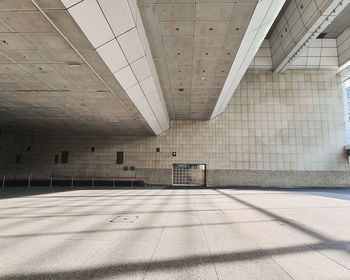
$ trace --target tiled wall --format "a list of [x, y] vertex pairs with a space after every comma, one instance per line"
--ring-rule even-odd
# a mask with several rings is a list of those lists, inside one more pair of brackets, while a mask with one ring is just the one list
[[[338, 62], [337, 43], [336, 39], [315, 39], [309, 46], [304, 48], [302, 53], [289, 65], [289, 69], [338, 69], [339, 66]], [[270, 45], [268, 39], [265, 39], [259, 49], [253, 60], [250, 65], [250, 69], [273, 69]]]
[[[274, 68], [275, 68], [279, 71], [287, 64], [289, 60], [304, 42], [308, 46], [308, 38], [315, 36], [321, 32], [348, 3], [348, 1], [343, 1], [342, 5], [340, 5], [341, 0], [291, 0], [288, 6], [279, 21], [271, 35], [270, 40], [271, 49]], [[324, 19], [328, 16], [328, 20]]]
[[[294, 70], [281, 74], [274, 74], [269, 70], [251, 70], [245, 75], [225, 112], [211, 121], [173, 121], [169, 130], [157, 137], [65, 137], [12, 137], [4, 135], [0, 136], [1, 142], [0, 174], [16, 175], [97, 176], [146, 176], [154, 177], [152, 183], [171, 183], [171, 169], [173, 163], [206, 163], [211, 184], [221, 184], [220, 178], [214, 174], [226, 170], [235, 177], [233, 170], [245, 170], [249, 173], [258, 170], [268, 177], [271, 171], [303, 171], [348, 171], [349, 169], [343, 147], [346, 143], [342, 97], [339, 78], [333, 70]], [[116, 151], [125, 151], [124, 165], [136, 167], [136, 173], [122, 172], [122, 166], [116, 164]], [[54, 164], [54, 156], [65, 150], [70, 151], [69, 164]], [[22, 153], [22, 160], [21, 164], [15, 164], [16, 154]], [[90, 151], [90, 147], [95, 147], [95, 153]], [[232, 178], [232, 182], [239, 184], [237, 180]], [[156, 147], [160, 147], [160, 152], [156, 152]], [[176, 152], [176, 157], [172, 157], [172, 152]], [[26, 150], [30, 145], [31, 151]]]
[[271, 52], [269, 41], [268, 39], [264, 39], [260, 47], [251, 63], [249, 67], [251, 69], [271, 69], [273, 68]]
[[289, 69], [338, 69], [339, 65], [338, 61], [337, 44], [336, 39], [314, 39], [309, 46], [304, 48], [301, 54], [293, 61], [289, 67]]

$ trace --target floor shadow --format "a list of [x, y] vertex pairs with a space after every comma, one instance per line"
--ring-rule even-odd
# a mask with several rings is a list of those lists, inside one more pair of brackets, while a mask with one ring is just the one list
[[[132, 262], [130, 263], [118, 263], [110, 265], [103, 265], [92, 268], [85, 268], [65, 271], [45, 272], [36, 272], [25, 274], [13, 274], [0, 276], [0, 280], [6, 280], [10, 279], [15, 280], [30, 280], [53, 279], [57, 280], [76, 279], [95, 279], [111, 277], [117, 277], [123, 275], [127, 275], [139, 273], [150, 272], [164, 271], [165, 272], [182, 269], [191, 268], [204, 265], [215, 263], [232, 263], [246, 261], [251, 261], [271, 257], [269, 256], [298, 254], [314, 250], [310, 246], [320, 246], [323, 242], [314, 244], [284, 247], [272, 249], [262, 249], [207, 255], [196, 255], [180, 258], [169, 259], [165, 260]], [[350, 242], [340, 242], [336, 244], [339, 247], [350, 244]]]
[[[74, 231], [52, 232], [39, 232], [35, 233], [13, 234], [8, 234], [10, 235], [2, 234], [0, 235], [0, 239], [25, 238], [35, 237], [50, 236], [71, 235], [90, 234], [105, 233], [122, 232], [127, 231], [125, 232], [136, 231], [142, 231], [167, 228], [165, 229], [176, 228], [189, 228], [205, 226], [210, 226], [231, 225], [238, 224], [261, 223], [266, 223], [271, 222], [276, 220], [267, 219], [269, 220], [257, 220], [247, 221], [233, 222], [209, 223], [199, 224], [201, 223], [195, 224], [176, 225], [156, 226], [138, 227], [120, 228], [108, 229], [98, 230], [90, 230]], [[6, 226], [3, 227], [6, 229]]]
[[321, 241], [326, 241], [331, 242], [335, 240], [333, 240], [327, 237], [323, 234], [315, 231], [289, 219], [287, 219], [264, 208], [259, 207], [253, 204], [241, 199], [217, 189], [214, 191], [232, 199], [233, 201], [238, 202], [267, 216], [274, 219], [279, 220], [300, 231]]
[[63, 187], [59, 188], [39, 187], [33, 187], [29, 188], [21, 187], [10, 187], [8, 188], [0, 188], [0, 200], [2, 199], [17, 198], [22, 197], [39, 195], [46, 194], [53, 194], [65, 192], [73, 190], [70, 188], [65, 188]]

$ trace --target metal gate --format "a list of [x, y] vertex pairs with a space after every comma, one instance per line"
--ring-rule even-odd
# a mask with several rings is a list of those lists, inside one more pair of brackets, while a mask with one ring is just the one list
[[173, 174], [172, 179], [174, 187], [175, 186], [205, 186], [206, 184], [206, 165], [204, 164], [173, 164]]

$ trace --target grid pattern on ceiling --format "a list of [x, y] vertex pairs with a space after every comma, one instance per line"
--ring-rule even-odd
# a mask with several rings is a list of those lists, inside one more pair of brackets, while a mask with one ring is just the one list
[[153, 130], [155, 134], [159, 134], [169, 127], [169, 122], [168, 115], [158, 79], [137, 6], [136, 1], [118, 0], [86, 0], [80, 1], [62, 0], [67, 9], [106, 64], [147, 122]]
[[271, 31], [270, 42], [274, 71], [279, 72], [288, 69], [290, 62], [299, 56], [303, 48], [309, 45], [333, 20], [350, 2], [349, 0], [302, 0], [300, 1], [292, 0], [284, 12], [276, 26], [272, 33]]
[[211, 117], [213, 118], [224, 111], [245, 73], [259, 49], [265, 37], [283, 5], [284, 0], [261, 0], [257, 5], [239, 49], [228, 76]]
[[2, 129], [22, 131], [26, 129], [35, 130], [41, 133], [60, 133], [69, 132], [127, 135], [151, 135], [151, 130], [111, 73], [59, 0], [35, 0], [38, 5], [75, 47], [84, 59], [78, 55], [30, 0], [12, 1], [0, 1], [0, 122]]
[[162, 88], [169, 114], [172, 119], [209, 119], [211, 115], [246, 30], [257, 3], [256, 0], [218, 1], [178, 1], [174, 5], [174, 1], [145, 1], [139, 0], [138, 4]]
[[[295, 59], [289, 67], [291, 69], [338, 69], [339, 67], [337, 51], [337, 46], [336, 39], [316, 39], [307, 47], [306, 47], [297, 59]], [[273, 69], [269, 40], [265, 39], [261, 45], [258, 51], [249, 67], [251, 69]]]
[[289, 67], [291, 69], [338, 69], [339, 67], [336, 39], [315, 39], [309, 46], [305, 47], [298, 58], [293, 61]]

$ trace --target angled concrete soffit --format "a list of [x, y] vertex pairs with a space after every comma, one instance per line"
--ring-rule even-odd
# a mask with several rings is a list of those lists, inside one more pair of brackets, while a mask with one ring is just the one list
[[292, 0], [270, 36], [270, 42], [273, 64], [273, 71], [279, 73], [288, 70], [290, 65], [303, 53], [304, 49], [312, 44], [318, 36], [333, 20], [350, 2], [350, 0], [324, 0], [298, 1]]
[[339, 58], [338, 56], [339, 62], [339, 72], [341, 79], [342, 83], [343, 82], [347, 81], [348, 84], [350, 80], [350, 27], [348, 27], [337, 39], [337, 46], [338, 52]]
[[256, 7], [251, 20], [242, 41], [236, 56], [219, 97], [211, 117], [212, 119], [224, 111], [235, 91], [245, 73], [257, 52], [284, 3], [286, 0], [260, 0]]
[[157, 135], [169, 128], [169, 117], [151, 53], [137, 4], [135, 0], [61, 0], [70, 14], [79, 26], [103, 60], [142, 115], [154, 132]]

